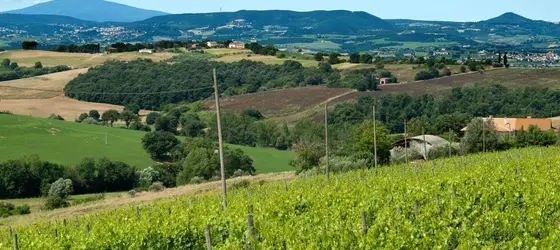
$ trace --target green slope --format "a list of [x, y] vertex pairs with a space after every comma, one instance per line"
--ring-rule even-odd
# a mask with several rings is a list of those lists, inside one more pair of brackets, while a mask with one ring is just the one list
[[[106, 157], [110, 159], [122, 161], [140, 168], [145, 168], [154, 163], [143, 149], [140, 142], [144, 132], [82, 124], [24, 116], [8, 115], [0, 115], [0, 161], [19, 158], [35, 154], [39, 155], [41, 159], [70, 166], [77, 164], [85, 157], [91, 157], [95, 158]], [[271, 149], [253, 148], [238, 146], [230, 146], [243, 149], [254, 161], [254, 165], [258, 173], [265, 173], [286, 171], [293, 170], [288, 164], [295, 156], [294, 152], [279, 151]], [[106, 137], [108, 143], [104, 144]]]

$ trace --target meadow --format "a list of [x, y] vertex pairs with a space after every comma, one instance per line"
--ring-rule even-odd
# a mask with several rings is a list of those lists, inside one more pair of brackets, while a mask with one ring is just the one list
[[[202, 249], [209, 245], [216, 249], [556, 249], [560, 247], [558, 225], [560, 218], [557, 212], [560, 197], [557, 193], [560, 188], [560, 157], [557, 146], [545, 149], [530, 148], [449, 158], [420, 164], [400, 165], [332, 174], [329, 181], [322, 175], [306, 177], [287, 182], [280, 181], [248, 185], [230, 185], [227, 209], [223, 212], [221, 196], [211, 193], [167, 199], [140, 206], [125, 206], [79, 217], [44, 221], [13, 228], [12, 233], [17, 235], [20, 249]], [[5, 233], [0, 235], [0, 249], [11, 249], [15, 238]]]
[[[122, 161], [141, 169], [148, 167], [154, 163], [142, 147], [141, 142], [144, 132], [90, 125], [25, 116], [7, 115], [0, 115], [0, 161], [15, 159], [31, 155], [38, 155], [41, 159], [64, 165], [72, 166], [77, 164], [85, 157], [99, 158], [106, 157], [114, 161]], [[288, 164], [295, 156], [294, 152], [271, 149], [254, 148], [230, 145], [232, 147], [239, 148], [246, 152], [254, 161], [254, 166], [259, 174], [264, 173], [288, 171], [294, 170]]]

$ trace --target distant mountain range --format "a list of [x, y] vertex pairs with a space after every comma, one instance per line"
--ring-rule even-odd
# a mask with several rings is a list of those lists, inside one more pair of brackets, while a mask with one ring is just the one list
[[103, 0], [52, 0], [52, 1], [41, 3], [25, 8], [6, 12], [13, 14], [53, 15], [67, 16], [89, 21], [104, 22], [131, 22], [144, 20], [155, 16], [166, 15], [167, 13], [156, 11], [137, 8]]
[[478, 22], [461, 22], [406, 20], [384, 20], [368, 13], [357, 11], [322, 11], [300, 12], [282, 10], [256, 11], [247, 10], [232, 12], [189, 14], [168, 14], [160, 12], [140, 9], [102, 0], [55, 0], [0, 15], [0, 43], [10, 44], [14, 47], [18, 47], [18, 43], [26, 39], [38, 39], [43, 46], [55, 46], [60, 44], [79, 43], [151, 42], [163, 39], [174, 40], [222, 40], [255, 41], [266, 44], [275, 44], [285, 48], [299, 47], [317, 50], [362, 51], [399, 47], [408, 48], [407, 43], [421, 43], [427, 46], [460, 45], [478, 45], [483, 44], [503, 46], [517, 46], [525, 50], [534, 49], [533, 44], [539, 44], [541, 50], [551, 44], [560, 44], [560, 25], [550, 22], [532, 20], [513, 13], [506, 13], [498, 17]]

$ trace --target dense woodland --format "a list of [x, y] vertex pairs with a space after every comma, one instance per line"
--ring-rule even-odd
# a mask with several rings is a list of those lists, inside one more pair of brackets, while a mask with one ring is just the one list
[[[271, 89], [326, 84], [333, 87], [348, 87], [366, 90], [375, 88], [375, 76], [370, 72], [365, 72], [360, 76], [352, 78], [352, 84], [341, 79], [340, 71], [334, 70], [327, 64], [322, 64], [317, 68], [304, 68], [299, 62], [288, 60], [282, 65], [267, 65], [263, 63], [246, 60], [233, 63], [225, 63], [199, 59], [182, 59], [173, 64], [148, 60], [138, 60], [131, 62], [108, 62], [103, 65], [89, 70], [88, 74], [83, 74], [70, 82], [65, 88], [65, 95], [79, 100], [123, 105], [137, 104], [140, 108], [157, 110], [170, 103], [193, 102], [210, 97], [213, 93], [213, 85], [212, 70], [216, 67], [220, 86], [220, 92], [224, 95], [238, 95]], [[135, 93], [133, 94], [112, 94], [114, 93]], [[162, 93], [156, 95], [151, 93]]]

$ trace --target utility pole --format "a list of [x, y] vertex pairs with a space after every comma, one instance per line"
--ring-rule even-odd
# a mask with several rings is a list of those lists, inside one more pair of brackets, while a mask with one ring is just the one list
[[485, 122], [483, 117], [482, 122], [482, 132], [483, 148], [483, 152], [486, 152], [485, 137]]
[[221, 170], [221, 174], [223, 198], [223, 208], [225, 212], [227, 205], [227, 189], [225, 177], [224, 155], [223, 150], [223, 144], [222, 133], [221, 122], [220, 109], [219, 94], [218, 83], [217, 78], [216, 69], [213, 69], [214, 87], [216, 107], [217, 124], [219, 144], [220, 164]]
[[108, 145], [108, 133], [105, 133], [105, 145]]
[[451, 141], [452, 131], [450, 128], [449, 133], [448, 142], [449, 158], [453, 157], [452, 156], [451, 145]]
[[425, 135], [425, 130], [423, 126], [422, 130], [423, 138], [423, 144], [424, 150], [425, 160], [428, 161], [429, 161], [429, 158], [427, 148], [426, 138]]
[[376, 124], [376, 108], [374, 103], [373, 108], [373, 122], [374, 146], [374, 168], [377, 168], [378, 164], [377, 147], [377, 141]]
[[405, 159], [406, 165], [408, 168], [408, 158], [407, 141], [407, 122], [405, 118], [404, 123], [404, 128], [405, 144]]
[[328, 103], [326, 103], [325, 106], [325, 149], [326, 157], [325, 155], [326, 173], [326, 177], [328, 183], [330, 179], [329, 166], [329, 152], [328, 133]]

